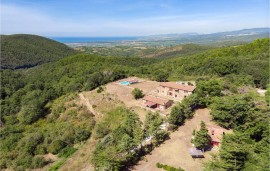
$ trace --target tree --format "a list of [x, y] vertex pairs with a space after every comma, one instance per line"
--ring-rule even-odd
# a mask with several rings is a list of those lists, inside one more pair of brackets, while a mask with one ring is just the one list
[[34, 122], [34, 121], [38, 120], [41, 115], [42, 115], [42, 111], [40, 110], [39, 106], [38, 106], [34, 104], [31, 104], [23, 106], [21, 110], [18, 114], [18, 119], [21, 123], [25, 124], [29, 124]]
[[223, 86], [223, 82], [219, 80], [215, 79], [212, 79], [208, 80], [201, 80], [196, 83], [197, 87], [196, 85], [195, 93], [197, 94], [198, 101], [198, 105], [203, 107], [209, 104], [211, 97], [213, 97], [218, 96], [218, 97], [222, 95]]
[[160, 70], [157, 74], [156, 72], [155, 79], [156, 81], [161, 82], [167, 82], [168, 80], [169, 74], [165, 72], [161, 71]]
[[220, 151], [220, 155], [221, 159], [222, 160], [226, 163], [225, 164], [223, 167], [227, 170], [233, 170], [237, 171], [241, 170], [243, 166], [246, 159], [248, 152], [246, 144], [245, 146], [245, 141], [247, 141], [247, 138], [241, 134], [235, 133], [237, 134], [228, 135], [224, 136], [221, 147]]
[[134, 90], [133, 88], [132, 94], [133, 96], [136, 100], [142, 98], [144, 95], [142, 91], [143, 90], [141, 90], [137, 88], [135, 88]]
[[167, 132], [163, 130], [160, 130], [160, 129], [156, 131], [153, 135], [153, 140], [152, 142], [154, 146], [157, 146], [163, 142], [167, 139], [168, 139], [169, 135], [168, 132]]
[[150, 113], [147, 113], [144, 123], [144, 129], [146, 130], [146, 134], [149, 135], [153, 134], [160, 126], [162, 123], [162, 119], [159, 114], [160, 113], [154, 113], [148, 112]]
[[202, 121], [200, 125], [201, 125], [201, 126], [200, 130], [195, 133], [195, 136], [193, 140], [191, 141], [194, 143], [195, 147], [200, 149], [204, 149], [210, 145], [210, 142], [211, 138], [209, 134], [208, 135], [208, 131], [204, 122]]
[[182, 109], [182, 107], [179, 103], [179, 105], [174, 106], [172, 109], [169, 117], [168, 120], [169, 123], [176, 126], [180, 126], [182, 123], [183, 125], [183, 123], [185, 119], [184, 113]]
[[133, 146], [134, 148], [134, 142], [132, 138], [132, 136], [131, 138], [128, 134], [124, 134], [121, 139], [119, 145], [118, 145], [121, 151], [126, 151], [128, 152]]
[[234, 96], [228, 96], [220, 98], [215, 98], [211, 106], [211, 114], [213, 118], [213, 120], [223, 127], [228, 128], [236, 128], [236, 127], [245, 123], [249, 115], [252, 111], [253, 110], [251, 110], [254, 105], [254, 103], [250, 101], [250, 98], [246, 96], [236, 95], [232, 95]]

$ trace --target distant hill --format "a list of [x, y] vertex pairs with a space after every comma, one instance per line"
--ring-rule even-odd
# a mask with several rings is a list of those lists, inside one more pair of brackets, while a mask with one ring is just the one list
[[173, 34], [155, 35], [143, 37], [140, 38], [141, 41], [157, 41], [155, 42], [162, 41], [168, 41], [181, 44], [190, 43], [200, 44], [204, 44], [218, 46], [231, 45], [238, 44], [242, 42], [251, 42], [256, 39], [261, 38], [269, 38], [270, 30], [270, 28], [254, 28], [250, 29], [246, 29], [234, 31], [222, 32], [207, 34], [190, 33], [178, 34]]
[[31, 67], [45, 63], [55, 61], [68, 56], [78, 53], [73, 49], [69, 47], [64, 44], [58, 42], [44, 37], [34, 35], [20, 34], [14, 35], [1, 35], [1, 69], [10, 69], [27, 68]]
[[182, 44], [184, 45], [169, 46], [171, 47], [156, 48], [156, 51], [140, 55], [142, 56], [141, 57], [159, 58], [163, 58], [178, 57], [185, 55], [190, 55], [201, 52], [214, 48], [207, 46], [203, 46], [195, 44]]

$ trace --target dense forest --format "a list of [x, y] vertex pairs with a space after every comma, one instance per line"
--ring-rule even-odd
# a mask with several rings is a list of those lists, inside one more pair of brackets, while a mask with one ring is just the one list
[[[190, 80], [196, 80], [197, 84], [196, 92], [174, 107], [168, 120], [174, 129], [183, 124], [186, 119], [192, 118], [195, 109], [205, 107], [211, 108], [213, 120], [225, 128], [231, 128], [235, 130], [234, 134], [225, 136], [219, 155], [204, 167], [209, 170], [267, 170], [267, 162], [269, 158], [267, 151], [269, 137], [268, 120], [269, 107], [265, 101], [269, 100], [268, 92], [265, 100], [250, 91], [242, 93], [241, 88], [246, 87], [256, 88], [254, 87], [266, 88], [269, 81], [269, 39], [259, 39], [247, 45], [214, 49], [192, 55], [179, 58], [164, 59], [111, 57], [103, 57], [87, 54], [79, 54], [28, 69], [10, 70], [1, 70], [1, 118], [0, 139], [1, 152], [0, 167], [21, 170], [39, 168], [51, 162], [39, 156], [50, 153], [66, 157], [70, 156], [76, 149], [74, 145], [83, 142], [94, 135], [100, 140], [97, 144], [92, 162], [98, 169], [118, 170], [134, 163], [139, 159], [139, 155], [148, 152], [143, 150], [134, 150], [142, 139], [150, 134], [154, 134], [156, 138], [156, 145], [165, 140], [168, 135], [157, 129], [163, 121], [157, 116], [151, 113], [143, 124], [139, 122], [137, 114], [125, 108], [120, 108], [107, 114], [105, 121], [97, 124], [90, 113], [82, 106], [76, 103], [76, 93], [83, 91], [89, 91], [107, 83], [129, 76], [136, 76], [159, 81]], [[105, 132], [98, 131], [117, 120], [122, 123], [116, 123]], [[112, 120], [117, 115], [118, 119]], [[140, 125], [144, 125], [143, 130]], [[232, 144], [236, 147], [231, 148]]]
[[71, 55], [75, 55], [77, 52], [71, 48], [61, 43], [42, 37], [34, 35], [20, 34], [15, 35], [1, 35], [0, 39], [1, 41], [1, 68], [6, 69], [28, 68], [45, 63], [55, 61], [60, 59]]

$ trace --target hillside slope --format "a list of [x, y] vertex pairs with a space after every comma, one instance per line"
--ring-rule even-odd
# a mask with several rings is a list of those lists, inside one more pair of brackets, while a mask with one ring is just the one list
[[[150, 58], [99, 57], [99, 56], [87, 54], [81, 54], [65, 58], [58, 61], [23, 70], [1, 70], [0, 102], [1, 112], [0, 120], [3, 124], [0, 130], [0, 144], [2, 152], [0, 163], [0, 169], [8, 168], [18, 170], [23, 170], [31, 168], [40, 168], [48, 164], [47, 159], [39, 156], [49, 154], [69, 156], [74, 152], [74, 145], [85, 141], [90, 138], [95, 122], [92, 115], [86, 108], [76, 103], [78, 96], [71, 95], [73, 93], [92, 90], [107, 83], [129, 76], [145, 77], [159, 81], [170, 80], [203, 80], [209, 78], [218, 78], [226, 83], [225, 86], [232, 92], [237, 92], [241, 86], [260, 87], [265, 88], [269, 81], [269, 39], [261, 39], [249, 44], [241, 46], [216, 49], [211, 50], [190, 56], [161, 60]], [[103, 153], [95, 153], [98, 154], [106, 154], [106, 158], [112, 155], [120, 156], [110, 145], [106, 144], [108, 148], [101, 149]], [[116, 109], [111, 116], [125, 116], [128, 112]], [[100, 130], [105, 130], [109, 124], [115, 123], [109, 117], [108, 120]], [[235, 105], [243, 109], [246, 107], [241, 101]], [[218, 101], [214, 106], [220, 106], [226, 103], [222, 101]], [[251, 108], [250, 112], [254, 113], [257, 109]], [[117, 121], [123, 121], [123, 118], [117, 118]], [[240, 100], [236, 98], [231, 104]], [[208, 88], [212, 91], [211, 83]], [[104, 156], [96, 155], [99, 159]], [[234, 116], [234, 109], [231, 114]], [[255, 125], [261, 121], [256, 121]], [[117, 140], [122, 141], [117, 136]], [[246, 113], [244, 109], [242, 114]], [[114, 157], [112, 161], [117, 160]], [[236, 120], [243, 121], [236, 118]]]
[[1, 69], [10, 69], [27, 68], [31, 67], [45, 63], [55, 61], [68, 56], [76, 54], [76, 51], [61, 43], [39, 36], [33, 35], [19, 34], [14, 35], [1, 35]]

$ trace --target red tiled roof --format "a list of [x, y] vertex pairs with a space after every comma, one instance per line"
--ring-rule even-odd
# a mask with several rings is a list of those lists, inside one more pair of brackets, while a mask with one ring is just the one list
[[195, 87], [195, 86], [186, 85], [178, 84], [174, 82], [161, 82], [160, 85], [161, 86], [172, 88], [176, 89], [183, 90], [191, 92], [194, 91]]
[[162, 105], [164, 105], [170, 101], [170, 100], [158, 97], [152, 96], [146, 95], [148, 96], [144, 96], [143, 99], [144, 100], [156, 103]]
[[147, 101], [145, 104], [150, 107], [157, 105], [158, 104], [150, 101]]
[[225, 130], [213, 127], [207, 127], [208, 131], [208, 133], [210, 136], [212, 140], [212, 141], [217, 142], [221, 142], [224, 131]]

